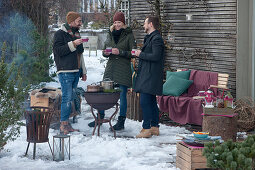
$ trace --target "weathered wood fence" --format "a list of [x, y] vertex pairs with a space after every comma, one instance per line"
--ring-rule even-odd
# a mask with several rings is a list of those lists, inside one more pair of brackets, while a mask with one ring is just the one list
[[[161, 30], [163, 37], [166, 41], [167, 51], [166, 49], [165, 68], [174, 70], [178, 68], [185, 68], [226, 73], [230, 75], [229, 82], [229, 86], [233, 95], [236, 96], [236, 56], [237, 12], [237, 0], [159, 0], [160, 4], [160, 13], [162, 25], [162, 29]], [[136, 27], [134, 32], [138, 43], [142, 43], [145, 35], [142, 27], [145, 17], [153, 13], [158, 13], [155, 9], [155, 0], [130, 0], [131, 9], [130, 12], [131, 21]]]

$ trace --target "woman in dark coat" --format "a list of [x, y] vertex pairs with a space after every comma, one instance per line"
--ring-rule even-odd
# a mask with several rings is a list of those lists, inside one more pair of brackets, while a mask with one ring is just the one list
[[[113, 81], [118, 84], [121, 90], [120, 97], [120, 114], [117, 123], [113, 126], [114, 130], [119, 130], [124, 129], [124, 124], [126, 117], [127, 105], [127, 101], [126, 96], [128, 87], [131, 87], [132, 83], [131, 62], [131, 51], [135, 43], [134, 37], [131, 29], [125, 25], [125, 18], [123, 12], [116, 12], [113, 18], [114, 23], [110, 28], [104, 47], [105, 50], [108, 46], [112, 48], [112, 52], [106, 52], [106, 50], [103, 51], [103, 56], [109, 58], [105, 70], [103, 79], [109, 79]], [[104, 111], [100, 111], [100, 118], [104, 118]], [[88, 125], [93, 128], [96, 122], [92, 122]]]

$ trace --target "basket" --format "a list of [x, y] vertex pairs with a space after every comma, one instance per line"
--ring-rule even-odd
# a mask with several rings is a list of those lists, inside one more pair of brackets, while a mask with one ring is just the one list
[[254, 120], [250, 121], [246, 120], [238, 120], [238, 131], [242, 132], [246, 132], [254, 129], [255, 127], [255, 121]]

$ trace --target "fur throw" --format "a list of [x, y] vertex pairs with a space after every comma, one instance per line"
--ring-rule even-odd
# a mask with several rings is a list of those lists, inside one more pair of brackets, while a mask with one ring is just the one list
[[31, 92], [30, 95], [31, 96], [33, 95], [37, 98], [48, 98], [55, 99], [63, 95], [62, 94], [62, 93], [60, 89], [51, 87], [47, 87], [40, 89], [36, 89]]

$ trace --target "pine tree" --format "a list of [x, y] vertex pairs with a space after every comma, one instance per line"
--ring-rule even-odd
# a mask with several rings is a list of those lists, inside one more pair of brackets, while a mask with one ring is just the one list
[[22, 107], [22, 103], [24, 100], [24, 96], [27, 92], [27, 88], [22, 88], [22, 83], [21, 78], [19, 72], [15, 73], [12, 71], [15, 69], [15, 65], [13, 63], [8, 69], [8, 65], [9, 64], [5, 63], [5, 56], [6, 44], [4, 43], [3, 42], [2, 53], [0, 60], [0, 151], [9, 140], [13, 140], [19, 135], [20, 131], [20, 126], [23, 124], [19, 121], [23, 112]]

